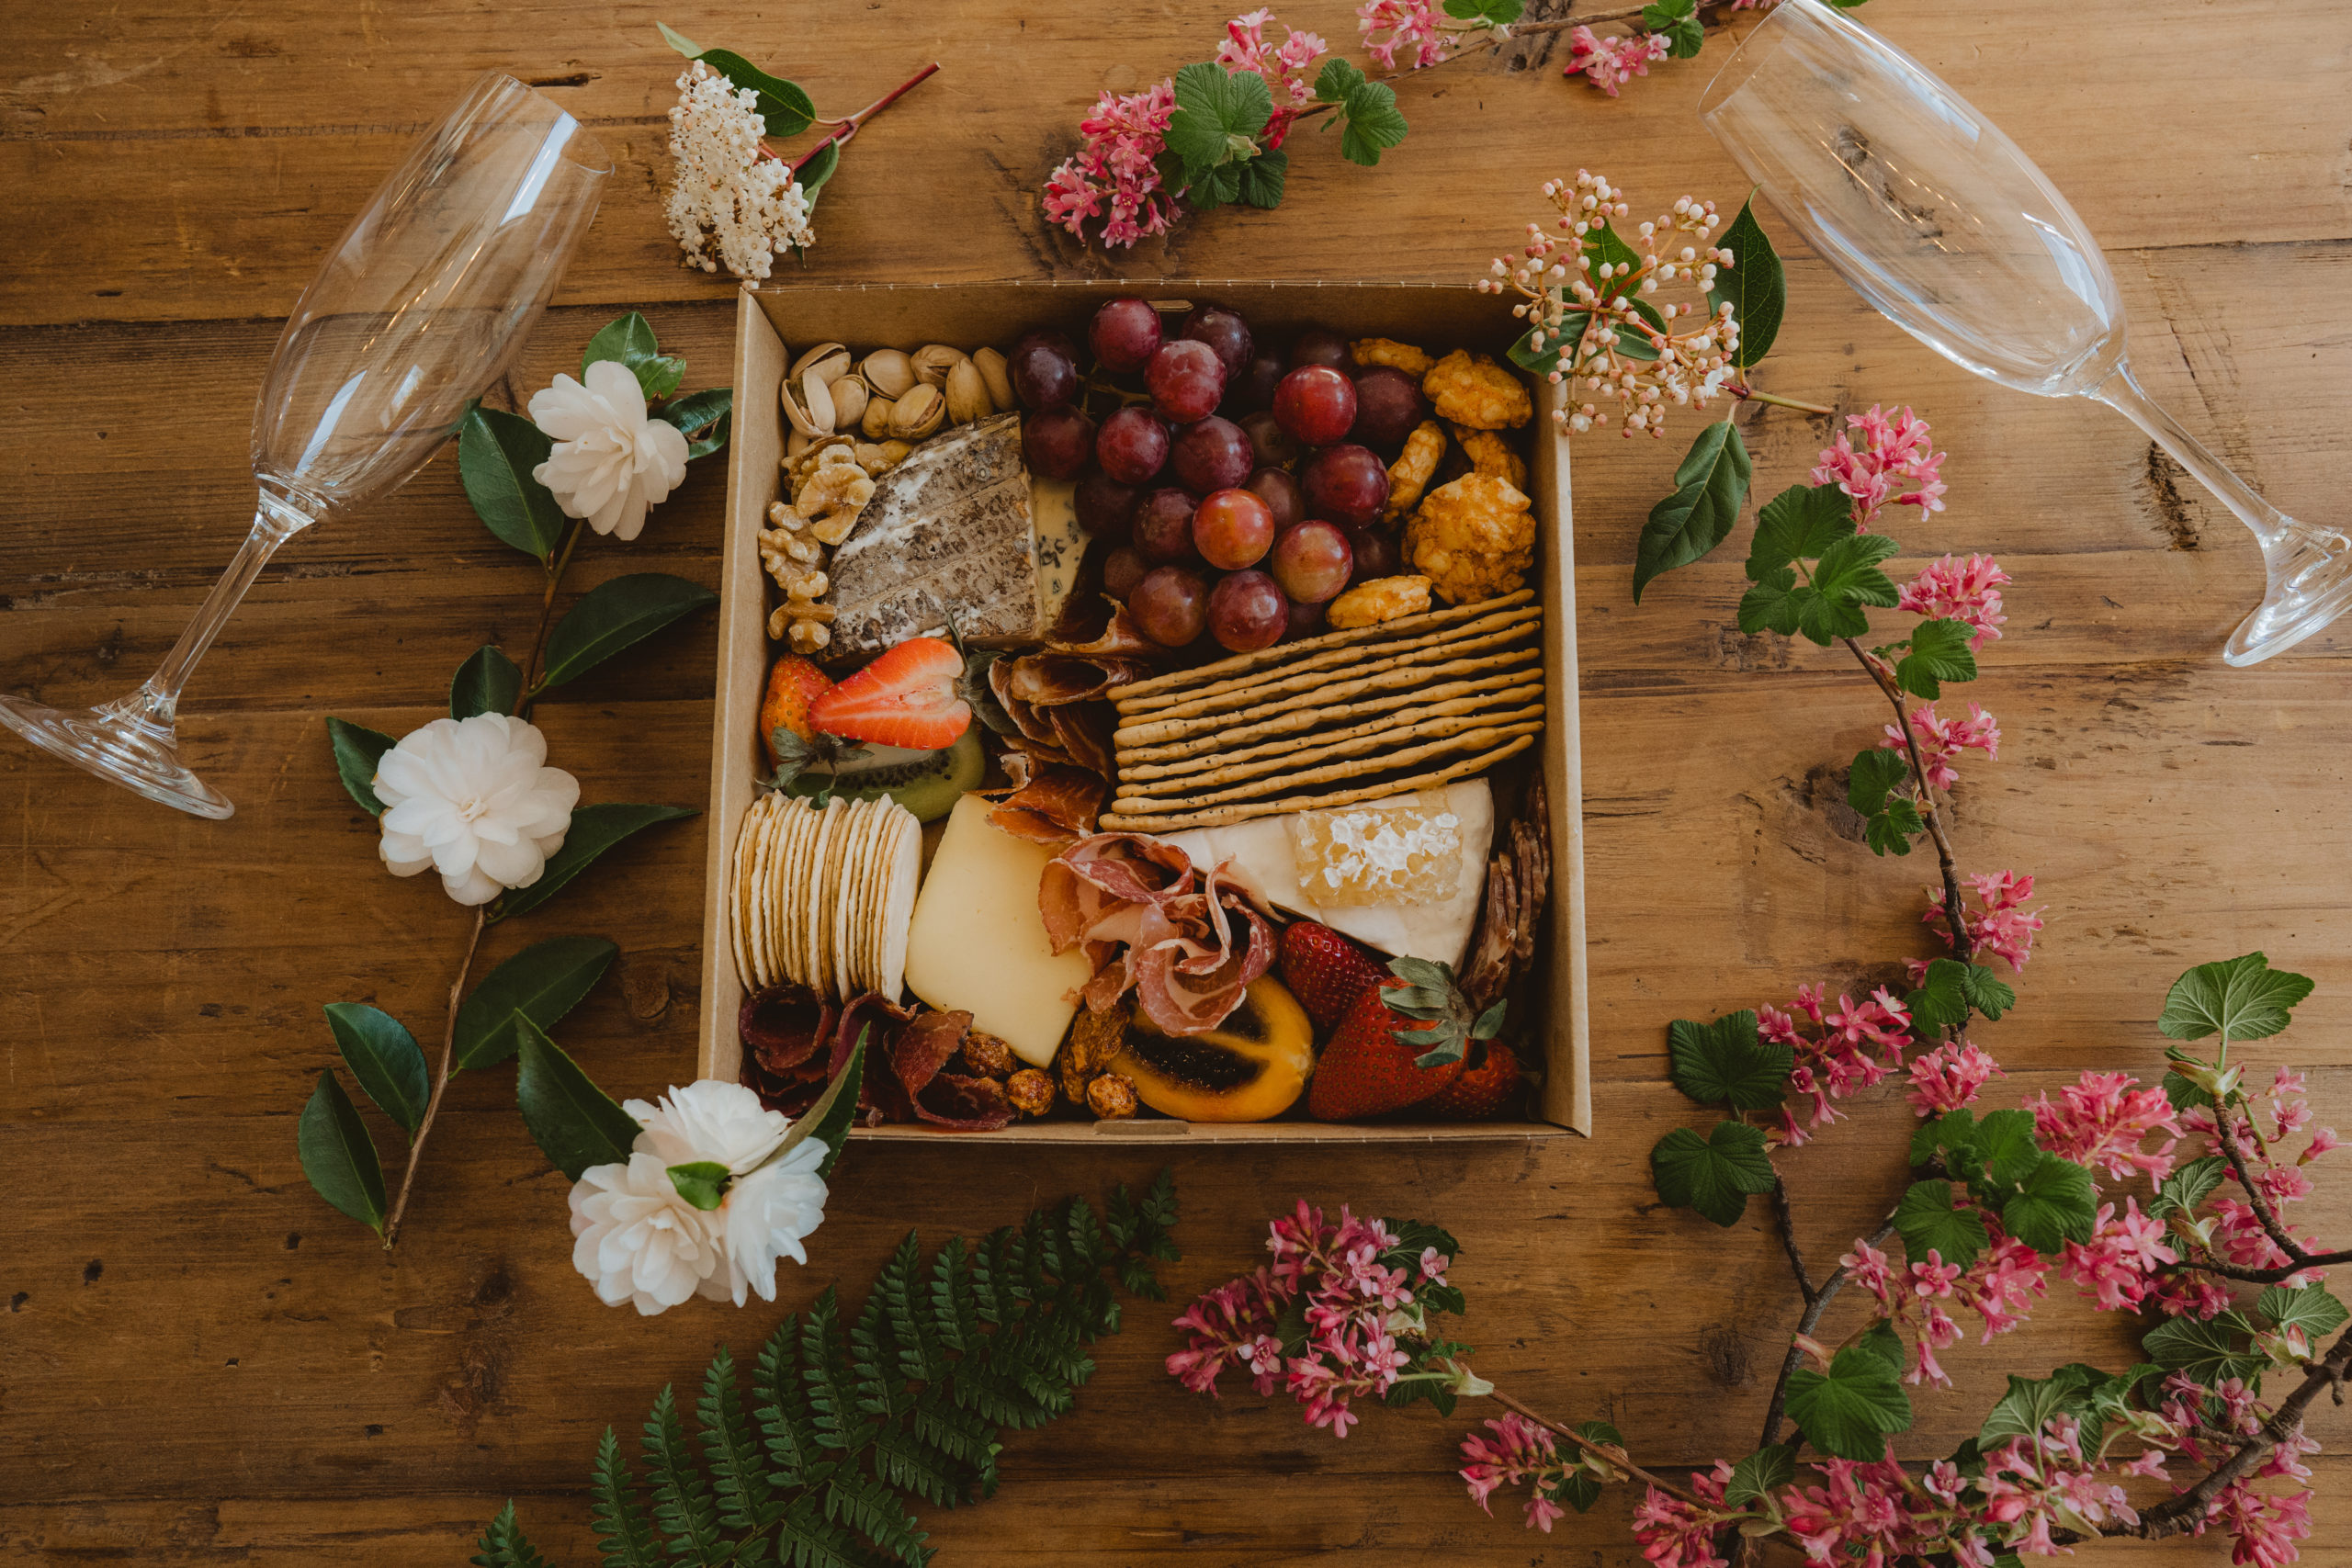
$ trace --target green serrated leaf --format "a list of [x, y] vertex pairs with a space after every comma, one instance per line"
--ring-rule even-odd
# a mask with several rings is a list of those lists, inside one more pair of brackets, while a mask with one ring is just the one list
[[1633, 596], [1637, 604], [1644, 588], [1659, 575], [1702, 558], [1727, 536], [1745, 501], [1752, 471], [1749, 457], [1736, 427], [1727, 420], [1705, 425], [1678, 468], [1676, 492], [1654, 505], [1638, 542]]
[[2049, 1421], [2062, 1415], [2080, 1416], [2088, 1406], [2086, 1380], [2075, 1369], [2063, 1368], [2050, 1377], [2037, 1380], [2008, 1375], [2007, 1393], [1994, 1404], [1976, 1438], [1980, 1450], [1989, 1450], [2016, 1437], [2039, 1437]]
[[2233, 1042], [2265, 1038], [2281, 1032], [2291, 1021], [2291, 1009], [2310, 995], [2315, 985], [2309, 977], [2290, 972], [2270, 970], [2265, 953], [2255, 952], [2233, 959], [2197, 965], [2182, 975], [2171, 987], [2157, 1022], [2160, 1032], [2172, 1039], [2195, 1040], [2218, 1032]]
[[698, 816], [699, 808], [625, 803], [608, 803], [575, 808], [563, 845], [548, 859], [538, 880], [526, 886], [508, 890], [493, 904], [489, 919], [494, 923], [532, 910], [552, 897], [601, 855], [647, 827]]
[[717, 603], [718, 594], [701, 585], [664, 573], [634, 573], [607, 581], [584, 594], [557, 625], [548, 638], [540, 690], [562, 685], [670, 624]]
[[362, 1089], [384, 1113], [413, 1134], [423, 1118], [430, 1094], [427, 1064], [411, 1032], [395, 1018], [369, 1005], [337, 1002], [325, 1005], [323, 1010], [342, 1055]]
[[1850, 767], [1847, 800], [1851, 809], [1867, 818], [1886, 809], [1888, 793], [1907, 782], [1909, 775], [1908, 763], [1896, 752], [1883, 749], [1872, 749], [1857, 753]]
[[1904, 1242], [1907, 1258], [1913, 1263], [1928, 1262], [1930, 1251], [1938, 1255], [1943, 1264], [1969, 1268], [1990, 1242], [1982, 1215], [1975, 1209], [1955, 1206], [1951, 1182], [1939, 1179], [1917, 1181], [1908, 1189], [1895, 1212], [1895, 1226]]
[[2008, 1108], [1989, 1111], [1977, 1122], [1969, 1145], [1977, 1167], [1983, 1170], [1987, 1191], [2005, 1195], [2033, 1177], [2048, 1158], [2036, 1141], [2032, 1112], [2022, 1109]]
[[1720, 1122], [1703, 1143], [1690, 1128], [1674, 1129], [1652, 1150], [1653, 1178], [1661, 1198], [1670, 1206], [1692, 1208], [1720, 1226], [1727, 1228], [1740, 1219], [1747, 1195], [1770, 1191], [1775, 1180], [1762, 1130], [1742, 1122]]
[[1641, 17], [1643, 27], [1650, 32], [1665, 36], [1668, 41], [1668, 59], [1688, 59], [1697, 57], [1703, 44], [1704, 28], [1696, 13], [1696, 0], [1657, 0], [1642, 9]]
[[2177, 1071], [2168, 1070], [2161, 1082], [2170, 1104], [2177, 1111], [2199, 1107], [2211, 1109], [2215, 1103], [2211, 1095]]
[[1837, 486], [1794, 486], [1782, 491], [1760, 509], [1746, 568], [1750, 581], [1760, 581], [1799, 560], [1815, 560], [1840, 540], [1855, 536], [1850, 500]]
[[1377, 164], [1384, 151], [1403, 141], [1408, 131], [1408, 121], [1397, 106], [1394, 92], [1383, 83], [1361, 82], [1350, 89], [1340, 114], [1342, 156], [1364, 167]]
[[1869, 818], [1865, 825], [1865, 842], [1877, 854], [1908, 855], [1916, 838], [1926, 831], [1926, 824], [1916, 805], [1907, 798], [1890, 801], [1886, 809]]
[[1908, 1357], [1904, 1341], [1889, 1321], [1882, 1319], [1871, 1324], [1856, 1343], [1857, 1347], [1877, 1357], [1899, 1376], [1906, 1367]]
[[1942, 682], [1964, 682], [1975, 679], [1979, 670], [1968, 642], [1973, 633], [1964, 623], [1939, 618], [1922, 623], [1911, 635], [1909, 651], [1895, 664], [1894, 678], [1899, 688], [1930, 701], [1940, 695]]
[[386, 1213], [386, 1194], [380, 1160], [358, 1112], [330, 1068], [321, 1070], [316, 1089], [298, 1122], [298, 1153], [304, 1174], [318, 1194], [338, 1211], [381, 1232]]
[[353, 800], [374, 816], [380, 817], [386, 808], [372, 788], [381, 756], [398, 743], [394, 737], [330, 716], [325, 721], [339, 777]]
[[2089, 1173], [2081, 1167], [2047, 1154], [2018, 1185], [2019, 1190], [2001, 1206], [2002, 1225], [2009, 1234], [2040, 1252], [2055, 1255], [2067, 1239], [2086, 1246], [2095, 1228], [2098, 1191]]
[[1505, 27], [1518, 20], [1524, 11], [1523, 0], [1444, 0], [1443, 10], [1449, 17], [1487, 27]]
[[481, 714], [512, 715], [522, 693], [523, 678], [520, 669], [497, 647], [485, 645], [461, 665], [452, 681], [449, 698], [450, 716], [460, 720]]
[[1238, 199], [1247, 205], [1267, 209], [1278, 206], [1283, 198], [1287, 167], [1287, 153], [1280, 150], [1269, 150], [1238, 165]]
[[608, 1425], [601, 1440], [592, 1473], [593, 1517], [606, 1568], [665, 1568], [661, 1550], [655, 1540], [649, 1517], [636, 1498], [634, 1479], [621, 1453], [616, 1433]]
[[1724, 1495], [1726, 1506], [1737, 1508], [1751, 1501], [1770, 1497], [1793, 1483], [1796, 1474], [1793, 1445], [1777, 1444], [1759, 1449], [1736, 1463]]
[[458, 1066], [468, 1068], [488, 1067], [514, 1055], [519, 1044], [517, 1020], [527, 1021], [544, 1032], [551, 1030], [596, 984], [618, 953], [616, 944], [601, 938], [576, 935], [553, 938], [536, 943], [509, 958], [480, 982], [461, 1004], [454, 1026], [454, 1047]]
[[2249, 1348], [2253, 1327], [2242, 1313], [2231, 1309], [2207, 1321], [2187, 1316], [2167, 1320], [2150, 1332], [2142, 1342], [2150, 1360], [2168, 1371], [2181, 1371], [2209, 1388], [2237, 1377], [2256, 1385], [2267, 1359]]
[[504, 411], [485, 408], [478, 401], [470, 404], [458, 424], [459, 480], [483, 525], [505, 544], [547, 561], [570, 522], [548, 488], [533, 476], [535, 468], [548, 461], [554, 443], [529, 420]]
[[469, 1561], [478, 1568], [553, 1568], [521, 1531], [511, 1498], [494, 1520], [486, 1528], [478, 1540], [479, 1552]]
[[1816, 1449], [1839, 1458], [1868, 1462], [1884, 1458], [1887, 1437], [1908, 1428], [1913, 1413], [1896, 1371], [1876, 1352], [1856, 1345], [1838, 1352], [1826, 1374], [1804, 1367], [1789, 1377], [1787, 1412]]
[[[1812, 574], [1812, 587], [1826, 599], [1848, 605], [1894, 606], [1899, 595], [1896, 587], [1877, 563], [1899, 549], [1896, 542], [1880, 535], [1849, 536], [1833, 540], [1820, 554]], [[1954, 623], [1927, 623], [1931, 626]]]
[[2352, 1317], [2352, 1313], [2322, 1285], [2312, 1284], [2295, 1288], [2274, 1286], [2262, 1291], [2256, 1308], [2259, 1316], [2276, 1329], [2301, 1327], [2314, 1342]]
[[1730, 302], [1739, 331], [1739, 343], [1732, 361], [1737, 368], [1749, 368], [1763, 359], [1776, 339], [1785, 310], [1786, 284], [1783, 265], [1755, 217], [1752, 197], [1715, 244], [1733, 253], [1733, 265], [1728, 269], [1718, 267], [1714, 287], [1708, 291], [1710, 306], [1719, 310], [1723, 303]]
[[2211, 1155], [2178, 1165], [2159, 1185], [2149, 1213], [2159, 1219], [2175, 1213], [2192, 1214], [2219, 1188], [2227, 1171], [2226, 1158], [2220, 1155]]
[[[1263, 77], [1252, 71], [1230, 71], [1213, 62], [1186, 65], [1177, 72], [1174, 83], [1175, 107], [1164, 138], [1166, 147], [1192, 168], [1216, 170], [1230, 163], [1258, 156], [1254, 140], [1264, 130], [1272, 112], [1271, 92]], [[1223, 199], [1234, 199], [1230, 190]]]
[[529, 1020], [517, 1014], [514, 1026], [518, 1036], [517, 1104], [527, 1128], [540, 1150], [574, 1182], [592, 1166], [628, 1162], [640, 1125], [594, 1082], [575, 1062]]
[[1770, 1109], [1781, 1104], [1794, 1059], [1791, 1046], [1762, 1038], [1754, 1010], [1740, 1010], [1708, 1024], [1684, 1020], [1673, 1021], [1668, 1029], [1673, 1081], [1685, 1095], [1702, 1104], [1724, 1106], [1735, 1111]]

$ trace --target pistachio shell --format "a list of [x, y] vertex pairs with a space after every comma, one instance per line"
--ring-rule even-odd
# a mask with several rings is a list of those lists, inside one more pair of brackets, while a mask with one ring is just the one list
[[918, 382], [910, 355], [897, 349], [882, 349], [867, 354], [858, 368], [872, 390], [888, 399], [895, 399], [903, 395]]
[[949, 371], [944, 388], [950, 423], [960, 424], [986, 417], [994, 410], [984, 378], [971, 359], [960, 359]]
[[933, 344], [922, 348], [911, 357], [911, 366], [920, 382], [937, 388], [944, 388], [948, 374], [955, 365], [967, 357], [961, 351], [947, 345]]
[[1015, 406], [1015, 398], [1010, 382], [1008, 362], [1005, 355], [994, 347], [985, 346], [975, 352], [971, 357], [985, 383], [994, 409], [1001, 411], [1012, 411]]
[[813, 438], [831, 434], [835, 426], [835, 410], [827, 385], [813, 369], [798, 377], [787, 377], [782, 384], [781, 394], [784, 411], [796, 430]]
[[829, 392], [834, 406], [836, 430], [845, 430], [859, 423], [869, 399], [869, 390], [863, 379], [853, 372], [834, 379], [829, 386]]
[[877, 440], [887, 435], [895, 410], [895, 399], [881, 395], [877, 392], [869, 399], [862, 415], [860, 428], [865, 435]]
[[947, 412], [945, 399], [940, 389], [925, 383], [917, 386], [898, 400], [888, 422], [888, 435], [900, 440], [921, 440], [935, 433], [944, 422]]
[[[851, 368], [849, 352], [844, 345], [837, 342], [822, 342], [811, 346], [793, 362], [789, 372], [793, 379], [799, 380], [812, 370], [821, 370], [820, 379], [829, 383]], [[837, 365], [831, 363], [837, 358], [842, 362]]]

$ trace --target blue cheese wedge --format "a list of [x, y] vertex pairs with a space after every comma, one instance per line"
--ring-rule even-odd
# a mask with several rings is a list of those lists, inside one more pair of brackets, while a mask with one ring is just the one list
[[1031, 488], [1035, 534], [1039, 620], [1034, 635], [1043, 638], [1057, 622], [1074, 592], [1088, 540], [1074, 513], [1074, 481], [1033, 478]]

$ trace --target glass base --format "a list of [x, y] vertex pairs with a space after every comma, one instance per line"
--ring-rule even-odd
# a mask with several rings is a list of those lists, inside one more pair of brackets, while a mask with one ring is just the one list
[[201, 781], [180, 761], [174, 728], [149, 717], [138, 698], [96, 709], [62, 710], [0, 694], [0, 722], [50, 753], [149, 799], [206, 818], [225, 819], [234, 815], [233, 804]]
[[2269, 586], [2263, 604], [2233, 631], [2223, 650], [2224, 662], [2238, 667], [2253, 665], [2284, 651], [2320, 630], [2352, 606], [2352, 539], [2330, 530], [2293, 523], [2291, 531], [2265, 550]]

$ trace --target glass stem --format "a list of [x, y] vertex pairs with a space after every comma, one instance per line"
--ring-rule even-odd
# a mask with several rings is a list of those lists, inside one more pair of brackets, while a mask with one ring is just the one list
[[103, 712], [166, 732], [171, 729], [185, 682], [269, 559], [285, 541], [316, 520], [313, 515], [283, 498], [264, 490], [249, 533], [232, 562], [158, 669], [134, 694], [107, 705]]
[[2145, 394], [2125, 361], [2119, 361], [2114, 369], [2087, 394], [2125, 415], [2255, 532], [2266, 552], [2301, 533], [2300, 525], [2271, 505]]

